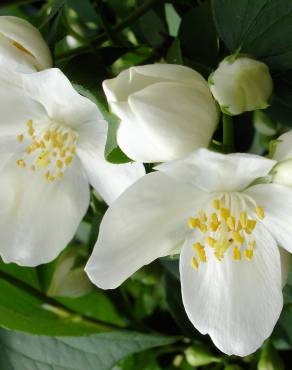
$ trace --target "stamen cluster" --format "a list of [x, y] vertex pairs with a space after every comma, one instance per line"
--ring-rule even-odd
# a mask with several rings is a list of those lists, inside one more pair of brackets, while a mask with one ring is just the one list
[[[257, 223], [257, 220], [249, 216], [246, 211], [231, 212], [231, 209], [227, 207], [223, 198], [213, 200], [212, 205], [213, 212], [209, 215], [203, 210], [199, 211], [198, 217], [192, 217], [188, 219], [188, 224], [191, 229], [197, 229], [201, 234], [201, 240], [194, 243], [193, 246], [196, 256], [192, 256], [192, 265], [196, 270], [199, 266], [199, 262], [207, 263], [207, 258], [205, 248], [208, 247], [212, 248], [214, 255], [218, 261], [221, 261], [228, 250], [232, 249], [232, 253], [233, 259], [237, 261], [241, 260], [243, 255], [247, 261], [252, 261], [254, 250], [256, 247], [256, 242], [252, 235]], [[257, 205], [254, 209], [254, 213], [257, 218], [261, 220], [264, 218], [264, 209]]]
[[76, 144], [78, 137], [77, 133], [63, 126], [56, 124], [51, 124], [44, 130], [37, 134], [32, 122], [34, 121], [30, 120], [26, 122], [27, 130], [26, 134], [21, 134], [17, 135], [17, 140], [21, 143], [29, 139], [29, 143], [25, 149], [25, 156], [22, 158], [16, 161], [17, 166], [22, 168], [29, 167], [32, 171], [36, 171], [38, 169], [45, 170], [44, 177], [46, 180], [51, 181], [62, 178], [66, 167], [72, 163], [76, 150]]

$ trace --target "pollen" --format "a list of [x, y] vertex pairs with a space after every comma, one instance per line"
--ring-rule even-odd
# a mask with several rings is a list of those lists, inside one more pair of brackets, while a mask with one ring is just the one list
[[188, 224], [191, 229], [195, 231], [195, 241], [193, 244], [193, 253], [191, 261], [191, 265], [197, 270], [201, 263], [206, 263], [209, 258], [213, 255], [218, 262], [222, 261], [226, 257], [232, 258], [235, 261], [252, 261], [256, 247], [256, 242], [253, 236], [254, 231], [258, 221], [262, 220], [265, 216], [264, 209], [257, 204], [253, 210], [241, 210], [239, 206], [231, 206], [231, 198], [227, 195], [222, 195], [220, 199], [213, 200], [211, 206], [211, 213], [204, 210], [200, 210], [197, 216], [188, 218]]
[[27, 163], [29, 169], [34, 172], [37, 171], [43, 171], [43, 176], [47, 181], [52, 182], [62, 178], [67, 167], [72, 164], [76, 151], [76, 146], [78, 138], [78, 134], [72, 130], [64, 126], [53, 123], [49, 124], [45, 129], [39, 130], [35, 126], [32, 120], [28, 120], [25, 125], [26, 127], [26, 131], [17, 135], [16, 137], [17, 141], [21, 143], [25, 140], [28, 144], [24, 151], [24, 156], [16, 161], [17, 166], [21, 168], [25, 168]]

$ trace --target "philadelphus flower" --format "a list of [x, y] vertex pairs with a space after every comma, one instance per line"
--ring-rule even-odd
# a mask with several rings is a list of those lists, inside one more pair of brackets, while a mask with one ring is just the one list
[[283, 303], [282, 286], [286, 279], [289, 260], [289, 253], [279, 249], [278, 244], [291, 252], [292, 240], [292, 189], [274, 184], [249, 185], [257, 178], [267, 175], [276, 162], [259, 156], [247, 154], [235, 154], [225, 155], [200, 149], [186, 158], [158, 166], [156, 172], [144, 176], [122, 194], [107, 211], [101, 224], [99, 237], [92, 255], [87, 263], [86, 270], [93, 283], [104, 289], [115, 288], [142, 266], [159, 257], [180, 253], [180, 270], [183, 302], [189, 318], [195, 327], [203, 334], [208, 333], [218, 348], [228, 354], [247, 355], [256, 350], [271, 333], [281, 311]]
[[26, 20], [12, 16], [0, 16], [0, 61], [10, 65], [10, 67], [23, 72], [39, 71], [48, 68], [52, 67], [52, 59], [50, 51], [40, 32]]
[[144, 162], [161, 162], [176, 159], [186, 155], [198, 148], [208, 146], [217, 124], [219, 118], [216, 106], [206, 82], [200, 74], [185, 66], [165, 64], [153, 64], [137, 67], [132, 67], [122, 72], [115, 78], [104, 81], [103, 86], [110, 108], [121, 120], [117, 135], [118, 144], [127, 155], [134, 160]]
[[259, 109], [263, 109], [268, 106], [268, 102], [271, 96], [273, 88], [273, 82], [268, 68], [265, 64], [250, 58], [244, 57], [235, 58], [234, 56], [230, 56], [221, 62], [218, 68], [211, 75], [209, 79], [209, 85], [214, 97], [218, 102], [222, 111], [230, 115], [237, 115], [247, 111], [251, 111]]
[[32, 266], [52, 261], [72, 238], [89, 205], [89, 183], [109, 204], [131, 184], [145, 173], [142, 165], [138, 164], [112, 165], [103, 158], [107, 132], [107, 126], [95, 104], [75, 91], [66, 77], [57, 68], [28, 74], [17, 74], [2, 70], [0, 77], [1, 116], [0, 121], [0, 170], [1, 184], [0, 207], [0, 253], [5, 262], [14, 262], [21, 265]]

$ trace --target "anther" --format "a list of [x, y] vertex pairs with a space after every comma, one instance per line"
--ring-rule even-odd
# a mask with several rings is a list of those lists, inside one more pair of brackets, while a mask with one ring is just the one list
[[193, 268], [198, 269], [199, 265], [198, 261], [197, 260], [193, 255], [191, 260]]
[[241, 253], [237, 246], [236, 245], [233, 249], [233, 259], [236, 260], [241, 260]]
[[257, 206], [255, 209], [255, 211], [257, 215], [260, 220], [264, 219], [265, 215], [264, 210], [261, 206]]

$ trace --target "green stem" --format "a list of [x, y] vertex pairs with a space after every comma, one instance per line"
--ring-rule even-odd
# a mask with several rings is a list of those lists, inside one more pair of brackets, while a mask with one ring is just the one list
[[49, 297], [45, 294], [24, 282], [10, 275], [3, 271], [0, 271], [0, 278], [4, 280], [10, 284], [20, 289], [40, 300], [46, 309], [54, 313], [58, 316], [66, 318], [70, 318], [74, 322], [80, 322], [98, 328], [99, 330], [103, 330], [107, 331], [112, 330], [118, 330], [122, 329], [122, 327], [104, 322], [79, 313], [72, 310], [64, 305], [53, 298]]
[[111, 27], [109, 23], [108, 22], [106, 15], [104, 11], [103, 1], [101, 0], [96, 0], [96, 4], [98, 12], [99, 12], [102, 24], [103, 27], [109, 41], [110, 40], [114, 45], [115, 43], [115, 33], [113, 32]]
[[233, 121], [232, 117], [228, 115], [223, 113], [223, 144], [228, 152], [232, 152], [234, 147], [234, 134]]
[[[155, 4], [160, 2], [164, 2], [166, 0], [146, 0], [142, 5], [125, 18], [118, 24], [111, 28], [111, 33], [119, 32], [127, 27], [143, 15]], [[59, 60], [63, 59], [77, 55], [95, 50], [96, 48], [108, 39], [107, 32], [103, 32], [91, 41], [95, 43], [94, 49], [92, 46], [83, 46], [67, 51], [56, 56], [56, 59]]]

